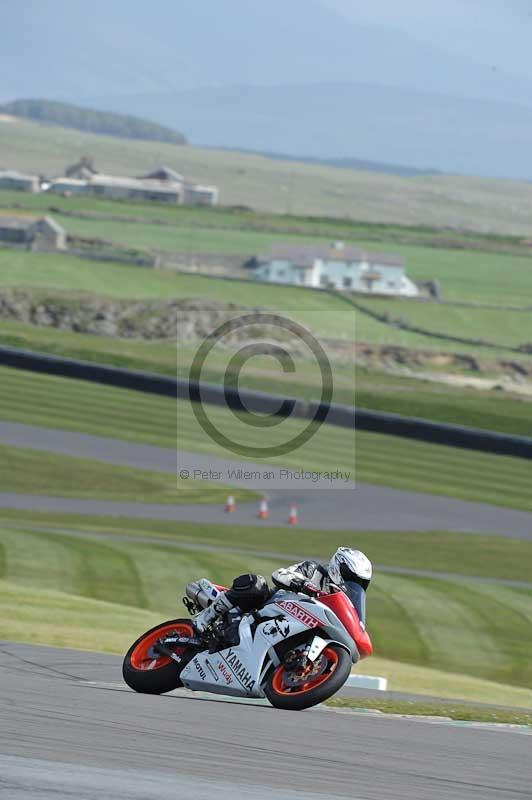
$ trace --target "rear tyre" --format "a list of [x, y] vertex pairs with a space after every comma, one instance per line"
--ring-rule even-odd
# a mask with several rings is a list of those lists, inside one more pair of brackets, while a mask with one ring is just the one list
[[[179, 677], [182, 667], [168, 657], [154, 652], [153, 647], [158, 640], [173, 633], [177, 633], [184, 636], [191, 636], [195, 634], [190, 620], [176, 619], [159, 624], [145, 633], [135, 641], [124, 657], [122, 672], [125, 681], [135, 692], [151, 694], [162, 694], [173, 690], [182, 685]], [[177, 655], [184, 655], [186, 647], [171, 648]]]
[[306, 669], [288, 670], [282, 664], [273, 670], [268, 677], [264, 690], [266, 697], [274, 707], [287, 710], [302, 710], [323, 702], [334, 694], [342, 687], [350, 673], [351, 667], [351, 656], [344, 648], [335, 644], [328, 644], [313, 665], [309, 665]]

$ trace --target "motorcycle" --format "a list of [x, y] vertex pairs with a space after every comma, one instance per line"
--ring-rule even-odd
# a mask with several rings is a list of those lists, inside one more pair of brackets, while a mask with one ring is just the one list
[[[264, 606], [248, 614], [236, 609], [216, 621], [206, 633], [198, 634], [191, 619], [176, 619], [162, 623], [143, 634], [131, 646], [124, 658], [123, 675], [125, 682], [138, 693], [162, 694], [180, 687], [241, 698], [266, 698], [277, 709], [302, 710], [327, 700], [341, 688], [349, 676], [352, 664], [372, 653], [371, 641], [357, 610], [360, 606], [360, 586], [354, 585], [327, 594], [315, 590], [312, 596], [281, 589], [275, 591]], [[196, 614], [212, 602], [223, 587], [202, 579], [187, 586], [187, 597], [182, 599], [191, 615]]]

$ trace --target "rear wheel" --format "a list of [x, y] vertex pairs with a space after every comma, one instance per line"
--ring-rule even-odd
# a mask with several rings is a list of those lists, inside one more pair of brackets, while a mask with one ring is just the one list
[[351, 658], [349, 653], [339, 645], [329, 644], [322, 652], [315, 662], [308, 662], [293, 669], [281, 664], [271, 673], [264, 688], [265, 695], [274, 707], [289, 710], [303, 710], [324, 701], [337, 692], [346, 681], [351, 669]]
[[[156, 694], [163, 694], [181, 686], [180, 675], [181, 667], [170, 657], [157, 653], [154, 648], [158, 640], [173, 634], [184, 636], [194, 636], [194, 630], [189, 620], [178, 619], [165, 622], [149, 630], [136, 640], [127, 652], [123, 662], [123, 676], [126, 683], [134, 690], [141, 693]], [[186, 652], [186, 646], [176, 647], [172, 646], [172, 651], [181, 656]]]

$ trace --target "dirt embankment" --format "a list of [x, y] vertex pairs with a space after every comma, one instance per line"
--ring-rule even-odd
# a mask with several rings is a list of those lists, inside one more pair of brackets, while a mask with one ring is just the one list
[[169, 339], [183, 341], [198, 341], [209, 335], [216, 326], [241, 309], [237, 305], [218, 303], [214, 301], [189, 299], [162, 301], [111, 300], [90, 296], [73, 298], [68, 296], [37, 294], [20, 290], [1, 290], [0, 295], [0, 318], [76, 332], [119, 338], [153, 340]]

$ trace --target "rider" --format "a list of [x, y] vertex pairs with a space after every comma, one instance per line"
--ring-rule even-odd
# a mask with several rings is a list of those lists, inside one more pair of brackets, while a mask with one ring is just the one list
[[[339, 547], [326, 566], [310, 559], [273, 572], [272, 580], [276, 588], [313, 595], [320, 591], [328, 593], [335, 588], [344, 591], [356, 607], [362, 626], [365, 622], [365, 593], [372, 577], [372, 564], [362, 552], [351, 548]], [[231, 588], [218, 594], [214, 601], [195, 618], [194, 623], [197, 630], [202, 633], [217, 619], [236, 607], [242, 611], [248, 613], [264, 605], [273, 593], [262, 575], [246, 574], [235, 578]]]

